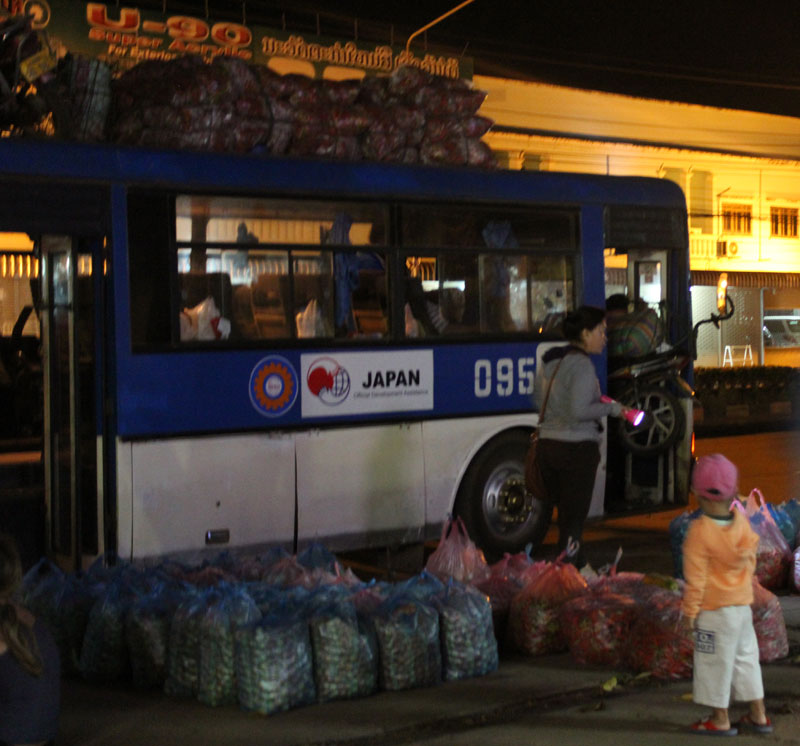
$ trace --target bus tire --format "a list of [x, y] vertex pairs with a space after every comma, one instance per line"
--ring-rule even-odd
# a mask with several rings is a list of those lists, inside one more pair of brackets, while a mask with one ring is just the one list
[[529, 541], [541, 510], [540, 503], [526, 491], [524, 481], [524, 463], [530, 439], [530, 431], [516, 429], [499, 435], [484, 446], [471, 463], [460, 485], [455, 502], [454, 514], [463, 519], [470, 537], [483, 552], [489, 562], [500, 559], [505, 552], [514, 553], [522, 550]]
[[621, 442], [624, 448], [635, 455], [648, 456], [663, 453], [683, 437], [686, 423], [685, 415], [679, 399], [665, 387], [653, 385], [638, 386], [637, 392], [632, 387], [624, 392], [617, 398], [625, 406], [643, 410], [647, 413], [649, 421], [637, 428], [632, 427], [625, 419], [620, 418], [618, 427]]

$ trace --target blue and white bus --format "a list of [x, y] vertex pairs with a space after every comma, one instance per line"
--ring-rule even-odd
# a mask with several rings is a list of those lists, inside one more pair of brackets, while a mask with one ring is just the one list
[[[0, 139], [0, 236], [24, 236], [28, 245], [0, 250], [4, 275], [17, 289], [4, 291], [4, 314], [19, 313], [21, 322], [4, 324], [4, 348], [19, 352], [42, 348], [41, 425], [46, 503], [46, 547], [51, 553], [81, 562], [108, 550], [130, 559], [225, 548], [253, 550], [278, 543], [292, 549], [318, 539], [334, 549], [408, 544], [437, 536], [449, 512], [462, 515], [473, 538], [491, 555], [524, 547], [535, 515], [535, 500], [524, 492], [521, 466], [536, 419], [530, 399], [540, 350], [559, 341], [559, 321], [565, 312], [583, 303], [602, 306], [610, 293], [623, 293], [666, 310], [666, 341], [684, 339], [691, 330], [686, 206], [681, 189], [667, 180], [556, 173], [461, 169], [146, 150], [59, 142]], [[616, 455], [614, 438], [600, 467], [591, 515], [680, 504], [686, 497], [692, 412], [686, 399], [682, 432], [655, 456]], [[606, 357], [595, 360], [601, 384], [607, 386]]]

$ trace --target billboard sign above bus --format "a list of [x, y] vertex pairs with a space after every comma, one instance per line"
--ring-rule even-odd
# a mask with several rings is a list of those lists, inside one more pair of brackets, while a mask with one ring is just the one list
[[147, 60], [169, 60], [185, 54], [197, 54], [210, 61], [216, 57], [236, 57], [247, 62], [267, 66], [279, 73], [299, 73], [311, 77], [339, 79], [386, 74], [401, 66], [413, 66], [443, 77], [472, 79], [472, 62], [470, 58], [421, 54], [388, 44], [370, 44], [349, 40], [342, 41], [315, 35], [311, 41], [302, 34], [260, 26], [179, 14], [169, 15], [112, 3], [75, 3], [70, 0], [24, 0], [14, 6], [14, 11], [33, 15], [36, 29], [45, 30], [57, 44], [74, 53], [103, 60], [113, 67], [125, 69]]

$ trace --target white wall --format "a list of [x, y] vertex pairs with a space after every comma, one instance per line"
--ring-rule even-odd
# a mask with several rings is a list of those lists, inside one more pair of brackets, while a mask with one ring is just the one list
[[[518, 81], [476, 76], [474, 86], [489, 92], [480, 113], [495, 121], [495, 127], [484, 139], [510, 168], [537, 167], [541, 170], [648, 176], [671, 178], [684, 188], [690, 213], [692, 268], [728, 271], [800, 272], [800, 237], [776, 238], [771, 236], [770, 210], [773, 206], [800, 210], [800, 120], [789, 117], [653, 100]], [[725, 203], [751, 205], [751, 234], [727, 234], [722, 231], [721, 209]], [[717, 258], [717, 240], [735, 244], [736, 256]], [[503, 132], [512, 126], [517, 132]]]

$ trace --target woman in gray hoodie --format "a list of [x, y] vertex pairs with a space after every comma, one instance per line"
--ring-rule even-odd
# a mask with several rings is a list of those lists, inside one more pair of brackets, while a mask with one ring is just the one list
[[[563, 324], [563, 335], [570, 344], [549, 349], [543, 355], [541, 370], [537, 371], [533, 395], [535, 409], [541, 413], [546, 395], [546, 407], [538, 426], [537, 461], [541, 494], [534, 495], [543, 505], [532, 539], [534, 550], [541, 544], [549, 528], [554, 507], [558, 508], [558, 553], [565, 549], [570, 538], [581, 543], [584, 523], [589, 511], [600, 453], [599, 447], [603, 431], [602, 418], [609, 416], [622, 416], [629, 410], [617, 402], [602, 402], [599, 382], [590, 355], [601, 355], [606, 344], [605, 310], [590, 306], [582, 306], [566, 315]], [[580, 569], [587, 563], [582, 545], [571, 561]]]

